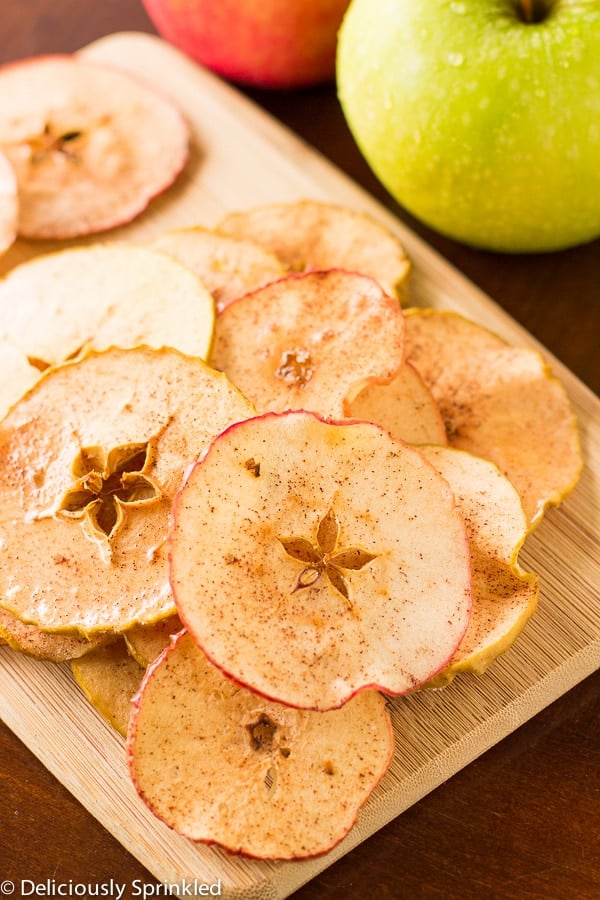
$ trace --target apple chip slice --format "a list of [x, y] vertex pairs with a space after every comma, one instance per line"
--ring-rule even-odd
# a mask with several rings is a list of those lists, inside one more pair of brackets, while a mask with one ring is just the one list
[[423, 454], [447, 480], [451, 487], [465, 522], [469, 538], [472, 570], [472, 615], [467, 631], [449, 666], [436, 676], [428, 686], [438, 687], [449, 683], [458, 672], [468, 671], [480, 674], [501, 654], [511, 646], [535, 610], [538, 596], [538, 576], [521, 568], [518, 562], [518, 554], [528, 532], [528, 522], [518, 494], [512, 485], [494, 464], [457, 449], [431, 446], [422, 448]]
[[113, 348], [49, 370], [10, 411], [0, 426], [0, 540], [3, 564], [0, 568], [0, 605], [27, 623], [32, 623], [47, 631], [81, 631], [85, 636], [102, 631], [120, 632], [138, 623], [149, 623], [176, 612], [169, 585], [166, 547], [172, 502], [188, 466], [216, 434], [232, 422], [253, 414], [253, 409], [228, 380], [201, 361], [169, 348], [158, 350], [143, 347], [127, 350]]
[[581, 472], [582, 462], [576, 419], [565, 390], [538, 353], [530, 349], [510, 346], [493, 333], [455, 313], [414, 309], [406, 315], [406, 358], [417, 368], [432, 392], [446, 425], [450, 445], [494, 462], [517, 488], [531, 526], [537, 524], [548, 506], [559, 504], [575, 485]]
[[0, 636], [12, 649], [37, 658], [59, 663], [77, 658], [106, 643], [111, 636], [101, 633], [89, 638], [76, 634], [63, 633], [63, 634], [45, 632], [36, 625], [26, 624], [5, 609], [0, 609]]
[[129, 221], [144, 210], [151, 199], [171, 185], [181, 172], [188, 158], [189, 128], [173, 102], [126, 72], [82, 60], [76, 56], [46, 55], [8, 64], [0, 69], [0, 148], [8, 157], [16, 173], [19, 189], [19, 235], [30, 238], [67, 238], [106, 230]]
[[145, 670], [129, 653], [125, 643], [120, 637], [117, 641], [92, 651], [85, 656], [71, 661], [71, 668], [77, 682], [89, 701], [100, 713], [121, 735], [126, 736], [132, 708], [132, 701], [139, 689]]
[[219, 312], [231, 302], [244, 294], [286, 274], [283, 264], [269, 251], [247, 240], [241, 240], [198, 226], [192, 226], [171, 231], [159, 236], [150, 246], [170, 254], [197, 274], [213, 297]]
[[175, 503], [171, 547], [171, 583], [181, 619], [211, 660], [239, 682], [272, 699], [300, 708], [323, 709], [338, 707], [363, 688], [377, 687], [390, 694], [404, 694], [435, 675], [451, 659], [467, 627], [470, 610], [470, 567], [466, 531], [447, 483], [417, 450], [395, 440], [382, 429], [369, 423], [330, 423], [306, 411], [263, 415], [229, 428], [218, 437], [191, 471]]
[[349, 405], [348, 412], [350, 416], [371, 421], [382, 426], [395, 437], [415, 445], [428, 443], [443, 445], [447, 444], [446, 429], [438, 407], [430, 391], [415, 368], [406, 362], [388, 385], [373, 384], [367, 385]]
[[146, 667], [155, 660], [166, 646], [170, 643], [171, 637], [182, 629], [182, 625], [177, 615], [173, 615], [153, 624], [136, 626], [123, 634], [128, 650], [141, 666]]
[[323, 712], [297, 710], [265, 700], [236, 684], [211, 665], [190, 636], [183, 632], [148, 672], [136, 697], [128, 737], [128, 760], [134, 784], [147, 805], [174, 830], [198, 842], [217, 843], [234, 852], [260, 858], [292, 859], [315, 856], [329, 850], [348, 833], [365, 801], [386, 772], [394, 751], [394, 737], [383, 697], [375, 691], [365, 691], [338, 710]]
[[402, 296], [410, 267], [409, 260], [399, 239], [367, 214], [333, 204], [308, 199], [298, 202], [271, 204], [229, 213], [218, 226], [218, 230], [237, 238], [251, 240], [269, 249], [293, 271], [300, 272], [309, 269], [326, 269], [339, 268], [359, 272], [376, 280], [389, 295], [397, 297]]
[[228, 306], [217, 319], [211, 362], [217, 368], [225, 371], [260, 411], [307, 408], [326, 416], [341, 418], [345, 413], [345, 407], [367, 383], [374, 381], [389, 382], [402, 362], [403, 316], [398, 303], [386, 295], [375, 281], [362, 275], [336, 270], [290, 275], [244, 296]]
[[0, 255], [6, 251], [13, 243], [17, 235], [19, 211], [17, 178], [14, 171], [6, 156], [0, 151]]

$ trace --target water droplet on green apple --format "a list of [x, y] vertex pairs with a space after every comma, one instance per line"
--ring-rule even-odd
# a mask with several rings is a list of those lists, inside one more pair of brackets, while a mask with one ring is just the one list
[[466, 4], [463, 2], [451, 2], [450, 7], [451, 11], [456, 14], [461, 15], [465, 14], [466, 10]]
[[454, 67], [458, 67], [462, 65], [464, 61], [464, 57], [463, 54], [456, 52], [450, 52], [447, 57], [447, 61], [450, 65]]

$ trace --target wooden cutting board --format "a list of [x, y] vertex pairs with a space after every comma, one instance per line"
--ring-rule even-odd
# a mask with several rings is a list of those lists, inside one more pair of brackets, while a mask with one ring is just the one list
[[[158, 822], [138, 799], [127, 775], [123, 741], [85, 701], [67, 667], [43, 663], [0, 647], [0, 699], [4, 721], [61, 782], [160, 882], [221, 884], [222, 896], [233, 898], [284, 898], [580, 681], [600, 666], [600, 400], [559, 363], [538, 347], [566, 386], [579, 418], [586, 465], [579, 485], [562, 507], [549, 513], [520, 553], [523, 566], [541, 573], [540, 608], [514, 647], [483, 676], [458, 678], [447, 689], [420, 693], [391, 703], [398, 748], [390, 771], [366, 805], [355, 828], [332, 852], [315, 860], [281, 863], [236, 859], [215, 848], [193, 845]], [[214, 225], [225, 212], [265, 202], [311, 197], [345, 204], [373, 215], [400, 236], [413, 262], [411, 303], [458, 310], [512, 342], [537, 347], [532, 337], [408, 229], [324, 159], [226, 85], [156, 38], [139, 34], [116, 34], [101, 40], [82, 51], [87, 58], [120, 65], [154, 83], [178, 102], [193, 127], [194, 149], [189, 168], [176, 187], [154, 202], [141, 219], [112, 233], [109, 237], [141, 243], [172, 227], [196, 224]], [[2, 270], [56, 245], [19, 242], [2, 261]]]

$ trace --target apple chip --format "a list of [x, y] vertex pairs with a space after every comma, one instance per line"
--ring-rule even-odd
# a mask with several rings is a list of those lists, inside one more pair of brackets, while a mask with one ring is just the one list
[[513, 643], [535, 610], [538, 596], [538, 576], [533, 573], [524, 572], [518, 562], [518, 554], [527, 534], [528, 522], [518, 494], [512, 485], [494, 464], [457, 449], [431, 446], [421, 449], [424, 455], [446, 479], [452, 489], [465, 522], [469, 538], [472, 570], [472, 615], [467, 631], [449, 666], [436, 676], [429, 686], [437, 687], [449, 683], [459, 671], [481, 672]]
[[140, 625], [126, 631], [123, 636], [129, 651], [139, 664], [146, 667], [155, 660], [169, 643], [173, 635], [182, 630], [182, 624], [176, 614], [150, 625]]
[[397, 237], [367, 214], [332, 204], [311, 200], [305, 200], [298, 202], [271, 204], [229, 213], [218, 226], [218, 230], [237, 238], [251, 240], [267, 248], [293, 271], [300, 272], [309, 269], [325, 269], [340, 268], [362, 273], [377, 280], [387, 294], [398, 297], [403, 294], [410, 264], [403, 247]]
[[274, 255], [263, 248], [247, 240], [241, 240], [198, 226], [193, 226], [170, 231], [160, 236], [152, 243], [152, 247], [170, 254], [197, 274], [213, 297], [219, 312], [231, 302], [244, 294], [286, 274], [284, 266]]
[[306, 408], [337, 419], [345, 415], [345, 407], [365, 385], [373, 381], [390, 382], [402, 362], [403, 316], [398, 303], [386, 295], [375, 281], [362, 275], [335, 270], [289, 275], [241, 298], [228, 306], [217, 319], [211, 361], [216, 368], [224, 370], [260, 411]]
[[58, 663], [77, 658], [104, 644], [109, 640], [111, 636], [100, 633], [88, 639], [78, 634], [62, 634], [45, 632], [36, 625], [26, 624], [5, 609], [0, 609], [0, 636], [12, 649], [40, 659], [44, 659]]
[[377, 687], [390, 694], [404, 694], [435, 675], [452, 657], [467, 627], [470, 611], [470, 565], [465, 527], [447, 483], [420, 453], [371, 423], [330, 423], [306, 411], [263, 415], [229, 428], [218, 437], [190, 473], [175, 503], [171, 547], [171, 583], [181, 620], [213, 662], [239, 682], [271, 699], [301, 708], [324, 709], [338, 707], [363, 688]]
[[120, 631], [139, 623], [150, 623], [176, 612], [169, 585], [166, 539], [168, 535], [172, 501], [186, 469], [211, 439], [228, 424], [252, 414], [252, 408], [226, 378], [201, 361], [169, 348], [158, 350], [143, 347], [127, 350], [113, 348], [48, 370], [27, 394], [16, 403], [0, 425], [0, 538], [3, 564], [0, 568], [0, 604], [25, 622], [49, 631], [79, 631], [86, 636], [101, 631]]
[[365, 691], [337, 711], [319, 712], [292, 709], [263, 699], [226, 678], [210, 663], [185, 631], [148, 672], [136, 697], [128, 737], [128, 757], [131, 774], [138, 791], [152, 811], [173, 829], [198, 842], [217, 843], [234, 852], [260, 858], [290, 859], [314, 856], [328, 851], [348, 833], [365, 801], [386, 772], [394, 752], [394, 737], [383, 697], [375, 691]]
[[73, 357], [86, 348], [104, 349], [110, 346], [131, 347], [144, 344], [156, 347], [171, 346], [191, 355], [206, 357], [212, 341], [214, 322], [214, 300], [198, 278], [183, 265], [163, 254], [149, 249], [116, 243], [99, 243], [84, 247], [71, 248], [43, 255], [21, 264], [0, 280], [0, 337], [23, 354], [30, 365], [40, 370]]
[[107, 646], [98, 648], [78, 659], [71, 661], [71, 668], [75, 678], [89, 701], [100, 713], [121, 735], [126, 736], [134, 697], [139, 689], [144, 673], [144, 668], [129, 654], [125, 642], [120, 638]]
[[189, 128], [173, 102], [125, 72], [82, 60], [76, 56], [45, 55], [10, 64], [0, 68], [0, 147], [15, 169], [19, 190], [19, 235], [30, 238], [67, 238], [106, 230], [131, 220], [145, 209], [150, 200], [170, 186], [181, 172], [188, 158]]
[[387, 385], [370, 384], [349, 404], [348, 411], [350, 416], [379, 424], [387, 430], [395, 437], [415, 445], [427, 443], [445, 445], [447, 441], [445, 426], [438, 407], [429, 389], [414, 367], [407, 363], [402, 365], [394, 379]]
[[0, 255], [10, 247], [16, 238], [19, 214], [18, 191], [16, 176], [14, 171], [6, 156], [0, 151]]
[[582, 466], [576, 419], [565, 390], [538, 353], [529, 349], [510, 346], [491, 332], [455, 313], [414, 309], [406, 315], [406, 357], [418, 370], [431, 390], [445, 421], [450, 445], [494, 462], [517, 488], [531, 526], [537, 524], [548, 506], [559, 504], [577, 483]]

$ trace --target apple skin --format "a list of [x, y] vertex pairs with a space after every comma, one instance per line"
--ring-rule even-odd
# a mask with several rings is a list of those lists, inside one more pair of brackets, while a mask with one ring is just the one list
[[143, 0], [147, 13], [162, 36], [196, 60], [226, 78], [244, 84], [267, 88], [297, 88], [334, 80], [337, 31], [350, 0]]
[[444, 235], [477, 247], [506, 252], [546, 252], [585, 243], [600, 235], [600, 0], [556, 0], [545, 19], [528, 25], [519, 15], [519, 0], [352, 0], [338, 38], [337, 77], [340, 102], [350, 130], [369, 166], [391, 195], [413, 215]]

